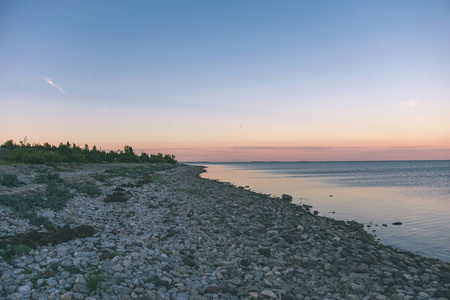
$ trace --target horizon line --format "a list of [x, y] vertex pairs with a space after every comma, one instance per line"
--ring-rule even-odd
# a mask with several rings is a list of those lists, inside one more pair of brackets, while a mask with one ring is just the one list
[[394, 160], [300, 160], [280, 161], [274, 160], [246, 161], [179, 161], [179, 163], [283, 163], [304, 162], [310, 163], [319, 162], [396, 162], [403, 161], [401, 162], [410, 161], [450, 161], [450, 159], [396, 159]]

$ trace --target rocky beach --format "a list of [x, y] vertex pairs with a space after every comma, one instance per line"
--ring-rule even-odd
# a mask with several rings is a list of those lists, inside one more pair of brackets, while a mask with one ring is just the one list
[[[0, 177], [16, 184], [0, 184], [0, 242], [0, 299], [261, 299], [450, 299], [450, 264], [443, 261], [427, 258], [380, 244], [357, 223], [340, 221], [315, 215], [305, 208], [282, 199], [260, 194], [228, 184], [200, 178], [203, 168], [197, 166], [153, 164], [63, 164], [54, 166], [32, 165], [0, 165]], [[43, 195], [43, 201], [50, 201], [57, 196], [65, 201], [53, 206], [31, 205], [32, 212], [14, 204], [12, 199], [32, 199], [37, 195]], [[38, 218], [44, 225], [32, 225]]]

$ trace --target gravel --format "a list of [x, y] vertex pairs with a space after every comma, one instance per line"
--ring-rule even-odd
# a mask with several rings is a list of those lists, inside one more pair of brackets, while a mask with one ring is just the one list
[[[92, 164], [88, 165], [64, 165], [58, 170], [65, 182], [92, 181], [104, 192], [102, 196], [89, 196], [72, 191], [74, 196], [61, 211], [43, 211], [56, 225], [91, 225], [97, 230], [94, 236], [70, 241], [60, 244], [47, 244], [10, 259], [0, 258], [0, 298], [6, 299], [293, 299], [450, 299], [450, 266], [447, 262], [427, 258], [380, 244], [357, 223], [340, 221], [318, 216], [286, 199], [274, 198], [230, 185], [200, 178], [201, 167], [180, 165], [168, 170], [154, 171], [149, 164], [144, 167], [155, 179], [142, 185], [136, 185], [143, 168], [133, 164]], [[16, 188], [0, 187], [0, 194], [29, 192], [43, 190], [42, 184], [33, 183], [34, 176], [43, 168], [52, 167], [13, 165], [1, 165], [0, 174], [17, 174], [27, 185]], [[0, 206], [0, 236], [7, 237], [17, 233], [38, 229], [19, 217], [9, 208]], [[96, 181], [93, 176], [113, 167], [141, 170], [135, 173], [113, 174], [104, 182]], [[128, 201], [104, 203], [104, 198], [120, 186]]]

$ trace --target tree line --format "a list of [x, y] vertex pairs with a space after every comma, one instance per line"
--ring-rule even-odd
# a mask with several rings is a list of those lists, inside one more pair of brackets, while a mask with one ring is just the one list
[[18, 144], [12, 140], [8, 140], [0, 146], [2, 158], [9, 162], [34, 164], [57, 163], [91, 163], [112, 162], [135, 163], [169, 163], [173, 164], [177, 163], [174, 155], [168, 154], [164, 155], [160, 153], [156, 154], [148, 154], [143, 152], [139, 155], [135, 154], [131, 146], [126, 145], [123, 150], [113, 151], [98, 150], [95, 144], [91, 149], [87, 144], [82, 147], [71, 142], [61, 143], [57, 146], [48, 143], [40, 144], [31, 144], [26, 142], [26, 138]]

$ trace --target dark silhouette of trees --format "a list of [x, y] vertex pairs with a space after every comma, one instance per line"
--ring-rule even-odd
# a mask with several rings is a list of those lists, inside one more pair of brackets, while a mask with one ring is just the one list
[[17, 145], [13, 140], [7, 140], [0, 148], [5, 149], [5, 153], [1, 155], [3, 159], [10, 162], [37, 164], [66, 162], [64, 163], [90, 163], [113, 162], [136, 163], [142, 162], [145, 163], [169, 163], [173, 164], [177, 163], [174, 155], [168, 154], [164, 155], [160, 153], [149, 155], [143, 151], [140, 156], [136, 155], [132, 147], [128, 145], [124, 146], [124, 151], [112, 151], [107, 152], [103, 150], [98, 150], [95, 144], [90, 150], [87, 144], [82, 148], [74, 143], [72, 144], [69, 142], [61, 143], [57, 146], [51, 145], [46, 141], [43, 145], [37, 144], [28, 144], [26, 138]]

